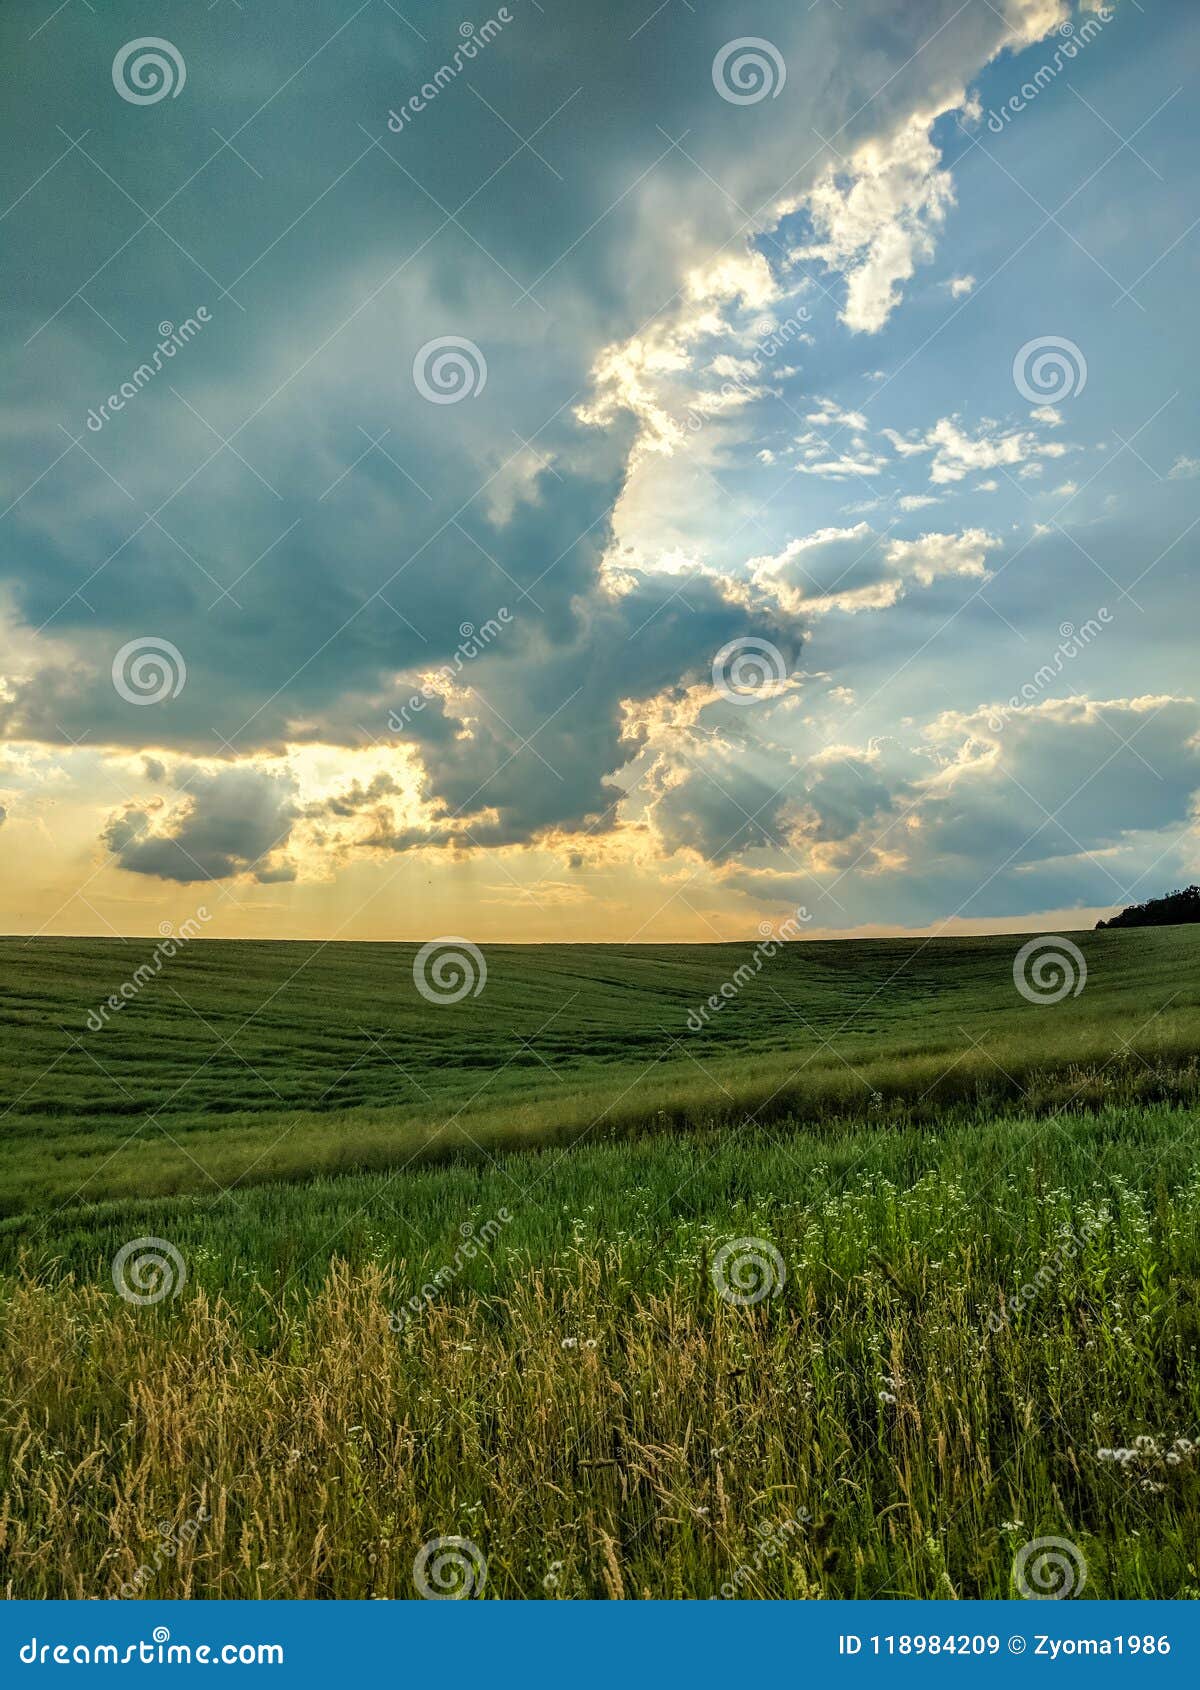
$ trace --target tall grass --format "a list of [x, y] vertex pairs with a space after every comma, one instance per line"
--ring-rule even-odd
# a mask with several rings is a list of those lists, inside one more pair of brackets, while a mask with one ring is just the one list
[[[1193, 1110], [1109, 1108], [1089, 1116], [967, 1120], [933, 1133], [890, 1122], [823, 1136], [672, 1136], [413, 1174], [253, 1192], [208, 1209], [182, 1200], [75, 1212], [30, 1253], [30, 1225], [10, 1224], [7, 1248], [27, 1258], [6, 1280], [0, 1319], [0, 1577], [9, 1596], [414, 1596], [413, 1559], [428, 1539], [459, 1534], [480, 1547], [492, 1596], [1007, 1596], [1015, 1550], [1034, 1536], [1068, 1536], [1087, 1562], [1086, 1596], [1161, 1597], [1199, 1594], [1200, 1472], [1185, 1440], [1200, 1439], [1200, 1180], [1196, 1176], [1197, 1118]], [[152, 1307], [130, 1307], [107, 1280], [112, 1248], [138, 1230], [172, 1239], [189, 1265], [184, 1293]], [[731, 1237], [760, 1237], [780, 1253], [787, 1274], [777, 1295], [732, 1307], [713, 1284], [714, 1253]], [[427, 1301], [419, 1287], [503, 1206], [513, 1218]], [[1099, 1455], [1154, 1439], [1124, 1464]]]

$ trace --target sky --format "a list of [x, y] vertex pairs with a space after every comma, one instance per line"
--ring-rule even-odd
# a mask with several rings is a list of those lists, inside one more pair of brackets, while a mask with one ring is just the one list
[[1194, 622], [1200, 479], [1196, 343], [1199, 12], [1181, 0], [1081, 5], [1065, 0], [664, 0], [514, 0], [485, 12], [387, 0], [8, 2], [0, 19], [6, 135], [0, 154], [0, 737], [0, 930], [15, 934], [151, 935], [199, 918], [211, 937], [663, 942], [748, 938], [791, 920], [804, 935], [1068, 930], [1197, 877], [1200, 741]]

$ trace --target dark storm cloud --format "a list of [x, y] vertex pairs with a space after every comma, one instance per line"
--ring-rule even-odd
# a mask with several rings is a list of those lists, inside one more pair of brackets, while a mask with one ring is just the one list
[[[715, 654], [731, 639], [752, 632], [773, 636], [787, 652], [798, 652], [798, 639], [773, 607], [748, 608], [719, 580], [635, 576], [621, 595], [596, 595], [580, 612], [570, 641], [546, 642], [537, 623], [523, 644], [508, 645], [468, 675], [470, 722], [456, 739], [438, 735], [420, 740], [427, 795], [436, 802], [448, 831], [478, 844], [520, 843], [547, 828], [604, 830], [614, 823], [613, 805], [620, 792], [611, 779], [643, 742], [623, 721], [622, 704], [708, 679]], [[430, 710], [414, 720], [417, 734], [444, 718]], [[478, 810], [495, 812], [475, 822], [470, 819]]]
[[252, 767], [232, 767], [210, 771], [181, 767], [173, 780], [182, 795], [178, 804], [164, 813], [131, 806], [111, 817], [102, 839], [124, 870], [175, 882], [221, 879], [248, 872], [261, 882], [292, 880], [296, 871], [283, 859], [268, 860], [285, 845], [297, 813], [292, 788], [286, 778]]

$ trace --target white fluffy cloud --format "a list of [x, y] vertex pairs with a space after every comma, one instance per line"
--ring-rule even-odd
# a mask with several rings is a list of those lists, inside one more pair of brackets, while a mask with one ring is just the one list
[[[1040, 474], [1039, 458], [1059, 459], [1071, 449], [1061, 442], [1044, 440], [1032, 429], [1005, 429], [993, 422], [985, 421], [973, 432], [969, 432], [958, 415], [942, 417], [925, 433], [905, 436], [888, 427], [880, 430], [900, 459], [931, 453], [930, 481], [940, 486], [960, 481], [972, 473], [1003, 466]], [[1048, 406], [1032, 413], [1035, 419], [1054, 427], [1062, 419]]]
[[878, 333], [899, 301], [901, 285], [912, 277], [917, 264], [933, 257], [936, 234], [954, 200], [953, 183], [931, 138], [929, 118], [916, 116], [890, 137], [871, 141], [857, 150], [844, 167], [833, 168], [797, 205], [811, 220], [813, 239], [798, 243], [792, 256], [797, 260], [818, 260], [844, 277], [846, 290], [841, 319], [854, 332]]

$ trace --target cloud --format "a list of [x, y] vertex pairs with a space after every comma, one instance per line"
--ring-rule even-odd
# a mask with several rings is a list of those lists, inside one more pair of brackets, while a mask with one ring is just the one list
[[722, 863], [759, 847], [785, 848], [787, 836], [786, 814], [795, 797], [780, 778], [779, 763], [763, 755], [747, 756], [745, 747], [718, 740], [692, 743], [686, 753], [662, 760], [655, 780], [666, 788], [653, 806], [653, 817], [661, 840], [668, 852], [688, 848], [710, 863]]
[[882, 549], [883, 537], [865, 521], [848, 528], [829, 527], [791, 540], [778, 554], [750, 559], [749, 567], [754, 585], [777, 596], [780, 602], [796, 614], [818, 615], [835, 609], [850, 612], [883, 608], [896, 602], [901, 589], [898, 577], [887, 568]]
[[[1200, 708], [1193, 699], [1164, 696], [1094, 701], [1070, 698], [969, 713], [944, 712], [906, 743], [890, 736], [856, 747], [833, 745], [806, 756], [775, 753], [771, 777], [767, 758], [736, 761], [729, 753], [720, 764], [721, 802], [731, 817], [744, 808], [769, 825], [733, 834], [712, 858], [725, 870], [725, 882], [759, 900], [803, 899], [825, 926], [883, 920], [920, 924], [953, 914], [996, 918], [1028, 910], [1121, 903], [1145, 877], [1191, 872], [1199, 842]], [[715, 754], [711, 751], [668, 784], [655, 816], [668, 844], [706, 850], [714, 835], [696, 823], [717, 805], [708, 787]]]
[[805, 460], [794, 465], [797, 473], [835, 480], [877, 475], [885, 466], [885, 459], [873, 453], [844, 454], [840, 456], [823, 456], [818, 448], [809, 448]]
[[913, 275], [917, 262], [926, 262], [933, 256], [935, 235], [954, 200], [953, 183], [932, 140], [929, 120], [916, 116], [891, 136], [865, 144], [853, 154], [843, 170], [833, 170], [798, 202], [812, 223], [813, 239], [797, 243], [792, 256], [797, 260], [816, 259], [845, 278], [846, 293], [840, 318], [853, 332], [878, 333], [899, 302], [901, 285]]
[[[913, 790], [912, 777], [919, 772], [919, 762], [894, 740], [875, 740], [859, 751], [846, 747], [832, 747], [811, 758], [805, 771], [802, 802], [791, 838], [798, 847], [844, 846], [848, 841], [859, 839], [867, 826], [878, 831], [884, 818], [894, 817], [907, 803]], [[821, 851], [824, 865], [843, 867], [854, 858], [839, 851]], [[873, 846], [868, 854], [874, 866], [880, 861]]]
[[1131, 835], [1182, 826], [1189, 820], [1192, 794], [1200, 783], [1200, 711], [1192, 699], [1150, 696], [1132, 699], [1089, 700], [1072, 698], [991, 712], [945, 713], [926, 730], [930, 743], [949, 758], [939, 778], [928, 787], [925, 815], [929, 849], [986, 861], [1002, 849], [1017, 865], [1112, 848]]
[[945, 284], [952, 298], [960, 298], [968, 296], [974, 289], [976, 285], [976, 279], [973, 275], [967, 274], [951, 277]]
[[[1026, 467], [1026, 473], [1041, 473], [1037, 458], [1060, 458], [1070, 449], [1061, 443], [1044, 441], [1031, 429], [1006, 429], [986, 419], [973, 433], [967, 431], [958, 415], [942, 417], [927, 431], [904, 435], [887, 426], [879, 431], [901, 459], [931, 453], [930, 481], [939, 486], [958, 482], [974, 471], [1003, 466]], [[1052, 408], [1043, 406], [1031, 415], [1050, 426], [1062, 420]], [[994, 484], [980, 484], [979, 490], [990, 490]]]
[[888, 426], [880, 429], [880, 434], [890, 442], [895, 452], [902, 457], [921, 455], [932, 450], [931, 444], [923, 437], [913, 438], [904, 436]]
[[816, 410], [807, 414], [806, 421], [819, 427], [845, 427], [864, 434], [868, 429], [867, 418], [860, 412], [847, 410], [830, 397], [823, 397], [818, 401]]
[[987, 552], [1000, 544], [999, 540], [982, 529], [974, 528], [958, 533], [927, 533], [913, 541], [893, 540], [887, 549], [888, 563], [903, 575], [910, 575], [925, 587], [941, 576], [967, 576], [986, 580], [985, 556]]
[[278, 854], [288, 839], [297, 813], [294, 784], [284, 775], [247, 765], [212, 769], [183, 765], [174, 772], [171, 783], [182, 795], [177, 804], [155, 808], [128, 806], [109, 819], [102, 840], [124, 871], [175, 882], [225, 879], [245, 874], [263, 883], [295, 879], [295, 868]]
[[807, 757], [787, 753], [781, 745], [747, 747], [717, 739], [690, 745], [682, 756], [676, 747], [664, 753], [657, 772], [658, 797], [650, 810], [653, 824], [668, 851], [687, 850], [724, 869], [750, 856], [813, 877], [853, 867], [869, 874], [899, 861], [887, 841], [892, 828], [902, 825], [915, 781], [934, 766], [929, 753], [913, 752], [891, 739], [878, 739], [861, 748], [833, 744]]
[[629, 340], [612, 342], [597, 353], [591, 372], [593, 392], [577, 409], [582, 422], [605, 429], [625, 411], [638, 421], [633, 461], [646, 454], [670, 455], [685, 446], [698, 421], [742, 409], [775, 385], [787, 363], [782, 354], [807, 338], [799, 325], [807, 319], [807, 307], [797, 298], [803, 287], [782, 288], [762, 253], [725, 254], [690, 271], [675, 308], [658, 314]]
[[957, 533], [930, 532], [913, 539], [892, 538], [863, 521], [850, 528], [831, 527], [791, 540], [781, 553], [750, 559], [751, 577], [757, 587], [776, 594], [782, 606], [796, 614], [820, 615], [836, 609], [847, 613], [886, 609], [898, 602], [910, 580], [925, 588], [941, 577], [986, 578], [985, 555], [1000, 544], [999, 539], [976, 527]]
[[936, 485], [957, 482], [973, 471], [1002, 466], [1019, 466], [1037, 456], [1060, 457], [1068, 450], [1062, 444], [1040, 442], [1034, 432], [1022, 430], [1004, 432], [985, 422], [973, 436], [962, 428], [956, 416], [940, 418], [926, 436], [926, 443], [935, 450], [929, 477]]

